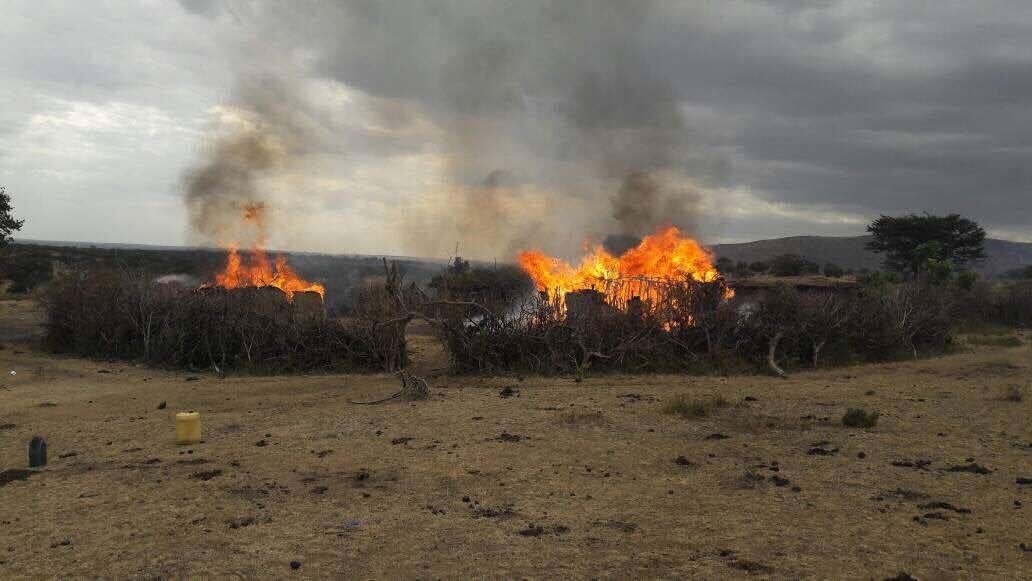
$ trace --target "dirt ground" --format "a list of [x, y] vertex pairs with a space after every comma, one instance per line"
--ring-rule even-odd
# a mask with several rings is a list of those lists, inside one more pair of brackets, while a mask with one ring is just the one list
[[[385, 376], [230, 377], [158, 371], [126, 364], [53, 357], [27, 348], [6, 334], [0, 370], [0, 578], [72, 577], [155, 578], [752, 578], [883, 579], [903, 573], [925, 579], [1032, 579], [1032, 392], [1019, 402], [1005, 399], [1007, 387], [1029, 385], [1032, 351], [1027, 337], [1020, 347], [972, 347], [961, 353], [937, 359], [801, 373], [786, 380], [764, 377], [604, 376], [577, 382], [570, 378], [431, 378], [432, 399], [362, 407], [347, 401], [379, 398], [397, 389], [397, 379]], [[721, 394], [733, 404], [697, 420], [664, 413], [664, 404], [681, 393], [702, 399]], [[188, 448], [174, 445], [174, 413], [185, 409], [202, 412], [205, 442]], [[49, 442], [49, 466], [26, 473], [26, 443], [38, 433]], [[876, 428], [844, 428], [839, 419], [852, 406], [880, 412]], [[27, 307], [5, 305], [0, 325], [24, 324]], [[428, 337], [416, 337], [416, 358], [434, 359]]]

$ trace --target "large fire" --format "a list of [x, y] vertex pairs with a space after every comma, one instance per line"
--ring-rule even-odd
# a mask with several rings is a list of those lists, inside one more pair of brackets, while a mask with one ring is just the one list
[[216, 274], [214, 286], [230, 289], [250, 287], [274, 287], [283, 291], [292, 301], [294, 293], [303, 292], [315, 292], [324, 297], [325, 289], [323, 285], [307, 281], [299, 276], [287, 263], [285, 257], [277, 256], [274, 261], [270, 261], [265, 250], [257, 246], [252, 249], [246, 261], [241, 255], [237, 246], [233, 244], [228, 251], [227, 265], [223, 271]]
[[635, 278], [666, 281], [680, 281], [691, 279], [702, 282], [710, 282], [717, 279], [718, 273], [713, 266], [711, 253], [694, 240], [685, 236], [676, 226], [663, 226], [642, 240], [639, 245], [629, 250], [619, 257], [614, 256], [597, 244], [581, 261], [576, 267], [562, 260], [550, 257], [539, 251], [524, 251], [519, 254], [518, 259], [521, 268], [529, 274], [538, 290], [562, 301], [567, 292], [591, 289], [604, 290], [608, 283]]
[[323, 285], [305, 280], [292, 268], [288, 265], [285, 256], [278, 256], [271, 262], [264, 247], [265, 213], [267, 209], [266, 205], [261, 203], [251, 203], [241, 207], [243, 220], [255, 226], [259, 233], [258, 240], [246, 256], [240, 254], [238, 243], [229, 243], [226, 267], [215, 275], [215, 282], [209, 286], [231, 289], [254, 287], [274, 287], [284, 292], [292, 302], [295, 293], [314, 292], [325, 298], [325, 289]]

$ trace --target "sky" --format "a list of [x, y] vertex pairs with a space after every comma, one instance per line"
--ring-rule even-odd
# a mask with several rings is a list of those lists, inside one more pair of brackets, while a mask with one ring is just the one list
[[[257, 0], [98, 0], [89, 2], [7, 0], [0, 25], [0, 179], [25, 223], [21, 238], [172, 245], [227, 243], [238, 237], [233, 215], [210, 216], [250, 197], [269, 206], [268, 243], [276, 248], [342, 253], [466, 256], [507, 261], [518, 249], [537, 248], [567, 256], [578, 253], [584, 240], [618, 233], [640, 235], [668, 220], [710, 243], [799, 235], [857, 235], [879, 214], [956, 212], [979, 221], [994, 237], [1032, 242], [1032, 4], [1024, 0], [910, 2], [802, 1], [443, 0], [412, 3], [363, 0], [276, 2]], [[259, 164], [236, 146], [259, 144]]]

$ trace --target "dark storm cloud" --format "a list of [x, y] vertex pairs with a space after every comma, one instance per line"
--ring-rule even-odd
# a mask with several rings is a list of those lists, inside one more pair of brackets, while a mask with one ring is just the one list
[[[512, 221], [511, 212], [535, 192], [551, 191], [560, 201], [542, 204], [539, 228], [523, 231], [484, 227], [477, 231], [523, 241], [547, 239], [550, 225], [568, 229], [575, 223], [603, 234], [638, 229], [655, 216], [697, 223], [704, 234], [742, 239], [808, 229], [847, 234], [862, 230], [863, 221], [880, 213], [919, 211], [966, 213], [991, 229], [1032, 237], [1032, 170], [1027, 169], [1032, 136], [1032, 3], [1021, 0], [915, 2], [809, 1], [443, 0], [415, 2], [372, 0], [182, 0], [152, 8], [20, 1], [0, 18], [0, 32], [23, 50], [0, 53], [0, 150], [0, 160], [30, 159], [25, 152], [62, 146], [73, 152], [77, 141], [53, 146], [54, 117], [81, 129], [83, 101], [101, 108], [88, 121], [102, 130], [110, 160], [128, 160], [144, 148], [120, 147], [108, 120], [144, 112], [192, 127], [215, 104], [228, 104], [301, 125], [273, 123], [277, 136], [302, 134], [289, 153], [343, 155], [381, 179], [396, 158], [429, 151], [439, 154], [453, 199], [464, 205], [453, 221], [471, 228], [482, 220]], [[0, 167], [0, 177], [87, 198], [119, 189], [84, 181], [105, 166], [83, 164], [83, 169], [57, 176], [62, 166], [47, 164], [30, 176], [13, 165]], [[374, 130], [341, 123], [332, 103], [306, 91], [321, 79], [340, 82], [372, 100], [365, 110]], [[289, 83], [290, 91], [278, 91], [274, 82], [247, 95], [238, 88], [263, 75]], [[658, 184], [656, 190], [623, 187], [642, 171]], [[721, 191], [749, 192], [723, 209]], [[588, 221], [562, 212], [598, 213]], [[652, 209], [635, 207], [635, 199], [654, 201]], [[175, 163], [187, 166], [181, 146]], [[787, 212], [775, 216], [766, 201]]]

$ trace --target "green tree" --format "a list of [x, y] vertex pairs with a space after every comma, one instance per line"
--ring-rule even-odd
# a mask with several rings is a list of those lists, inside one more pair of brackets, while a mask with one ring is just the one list
[[749, 264], [749, 268], [753, 273], [759, 274], [766, 273], [771, 267], [765, 262], [761, 261], [757, 261]]
[[1006, 272], [1001, 275], [1002, 278], [1018, 280], [1025, 279], [1032, 279], [1032, 264], [1027, 266], [1013, 269]]
[[839, 266], [831, 262], [825, 264], [823, 271], [823, 274], [827, 277], [833, 278], [837, 278], [842, 277], [845, 273], [843, 269]]
[[970, 270], [964, 270], [957, 273], [956, 279], [958, 287], [966, 291], [971, 291], [975, 286], [979, 278], [978, 273]]
[[3, 186], [0, 186], [0, 248], [6, 246], [12, 239], [12, 233], [21, 229], [25, 220], [16, 220], [13, 215], [13, 208], [11, 204], [10, 197]]
[[945, 263], [960, 266], [986, 258], [984, 250], [985, 231], [975, 222], [955, 214], [944, 216], [920, 215], [912, 214], [899, 217], [881, 216], [869, 225], [867, 229], [873, 236], [873, 240], [866, 247], [877, 253], [885, 253], [885, 267], [898, 272], [918, 276], [928, 271], [930, 265]]
[[804, 274], [815, 274], [820, 272], [820, 268], [817, 264], [798, 255], [792, 254], [784, 254], [775, 257], [770, 260], [770, 269], [773, 274], [777, 276], [798, 276]]

